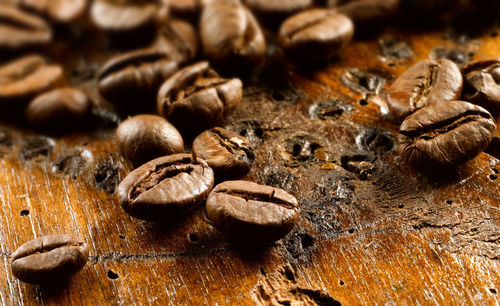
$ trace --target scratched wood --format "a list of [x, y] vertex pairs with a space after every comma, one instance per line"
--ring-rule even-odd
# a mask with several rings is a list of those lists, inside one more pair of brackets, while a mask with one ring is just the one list
[[[396, 140], [398, 127], [385, 116], [384, 93], [391, 82], [409, 66], [421, 59], [445, 55], [459, 62], [499, 56], [500, 48], [499, 28], [492, 26], [475, 35], [464, 35], [445, 26], [439, 29], [420, 31], [387, 29], [367, 39], [354, 40], [340, 58], [313, 73], [304, 71], [277, 57], [257, 69], [255, 76], [248, 79], [243, 102], [223, 125], [246, 136], [255, 146], [256, 160], [247, 179], [284, 188], [298, 198], [301, 205], [301, 217], [298, 225], [289, 235], [269, 248], [250, 252], [233, 249], [206, 219], [202, 207], [177, 225], [150, 223], [131, 218], [121, 210], [113, 193], [115, 186], [131, 168], [118, 154], [113, 139], [113, 114], [108, 111], [98, 112], [103, 119], [93, 129], [58, 137], [45, 136], [13, 123], [2, 123], [0, 131], [0, 242], [3, 267], [0, 272], [0, 300], [3, 305], [68, 304], [83, 305], [122, 304], [191, 304], [195, 305], [270, 304], [296, 305], [307, 304], [331, 305], [414, 304], [461, 304], [498, 305], [500, 301], [500, 213], [499, 160], [484, 153], [453, 173], [427, 176], [407, 167], [397, 155]], [[83, 236], [90, 246], [90, 259], [87, 265], [63, 287], [47, 288], [21, 283], [12, 276], [9, 257], [19, 245], [41, 235], [62, 232]], [[81, 43], [86, 51], [60, 43], [45, 50], [54, 61], [63, 61], [72, 82], [93, 97], [96, 109], [111, 109], [96, 95], [94, 74], [103, 60], [118, 50], [108, 50], [89, 38]], [[81, 38], [76, 29], [58, 35]]]

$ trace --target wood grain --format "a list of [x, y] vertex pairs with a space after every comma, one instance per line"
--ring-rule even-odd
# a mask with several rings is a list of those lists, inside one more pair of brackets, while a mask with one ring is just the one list
[[[437, 30], [415, 31], [385, 30], [371, 38], [354, 40], [340, 58], [319, 70], [307, 73], [278, 57], [257, 68], [256, 76], [246, 81], [244, 100], [223, 125], [247, 137], [255, 147], [256, 161], [246, 179], [283, 188], [300, 199], [301, 216], [298, 226], [285, 238], [268, 249], [245, 251], [233, 249], [207, 220], [202, 207], [178, 224], [157, 224], [130, 218], [119, 206], [113, 192], [116, 185], [132, 168], [119, 155], [113, 140], [113, 128], [99, 128], [58, 137], [41, 135], [17, 124], [2, 123], [0, 142], [0, 243], [3, 268], [0, 272], [0, 300], [3, 305], [67, 304], [72, 305], [134, 304], [157, 305], [236, 305], [259, 304], [306, 305], [438, 304], [461, 305], [498, 305], [500, 301], [500, 192], [498, 176], [500, 161], [485, 152], [453, 173], [426, 176], [405, 165], [397, 154], [396, 141], [398, 127], [384, 113], [384, 92], [395, 78], [416, 61], [451, 51], [475, 59], [495, 57], [500, 53], [500, 37], [491, 34], [500, 29], [489, 28], [476, 37], [463, 37], [447, 28]], [[21, 283], [12, 276], [9, 263], [12, 252], [25, 241], [50, 233], [70, 233], [84, 237], [91, 247], [91, 257], [86, 267], [61, 288], [46, 288]], [[113, 51], [95, 52], [104, 48], [94, 41], [83, 42], [91, 51], [79, 51], [61, 43], [46, 50], [53, 60], [63, 62], [68, 71], [81, 71], [92, 74]], [[96, 108], [111, 109], [95, 93], [95, 79], [68, 73], [71, 81], [93, 97]], [[384, 55], [381, 41], [393, 38], [412, 51], [408, 59]]]

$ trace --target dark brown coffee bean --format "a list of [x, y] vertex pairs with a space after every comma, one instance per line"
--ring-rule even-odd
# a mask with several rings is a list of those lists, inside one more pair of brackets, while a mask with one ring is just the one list
[[80, 90], [73, 88], [59, 88], [42, 94], [30, 102], [26, 110], [26, 117], [29, 124], [40, 130], [53, 133], [62, 133], [79, 128], [81, 123], [86, 117], [89, 112], [91, 104], [87, 96]]
[[15, 277], [24, 282], [34, 284], [48, 285], [64, 281], [72, 275], [81, 270], [88, 260], [89, 252], [88, 244], [81, 238], [65, 234], [57, 234], [51, 235], [43, 236], [27, 242], [19, 247], [12, 256], [12, 272]]
[[462, 95], [463, 99], [483, 107], [493, 112], [496, 112], [500, 111], [500, 60], [496, 59], [476, 61], [469, 64], [462, 68], [462, 72], [464, 80], [464, 89]]
[[417, 168], [426, 169], [434, 169], [438, 167], [455, 167], [471, 159], [484, 150], [493, 138], [496, 128], [495, 123], [490, 113], [477, 105], [461, 101], [443, 101], [422, 108], [406, 118], [400, 127], [399, 142], [399, 151], [404, 160], [409, 164]]
[[14, 50], [26, 47], [41, 45], [50, 42], [52, 38], [52, 32], [48, 24], [42, 19], [36, 16], [23, 11], [11, 5], [5, 4], [0, 4], [0, 49]]
[[200, 21], [200, 34], [203, 47], [206, 55], [212, 60], [218, 62], [224, 61], [232, 65], [239, 63], [252, 62], [256, 61], [263, 57], [266, 50], [266, 44], [265, 39], [260, 27], [255, 18], [249, 10], [235, 0], [210, 1], [203, 9]]
[[57, 65], [47, 65], [42, 57], [34, 55], [30, 55], [11, 61], [0, 68], [0, 101], [21, 100], [28, 100], [41, 93], [64, 83], [63, 71], [61, 67]]
[[182, 137], [175, 127], [163, 118], [155, 115], [137, 115], [122, 122], [118, 127], [116, 131], [116, 141], [122, 156], [130, 160], [135, 167], [137, 167], [155, 158], [176, 153], [182, 153], [184, 150], [184, 143]]
[[198, 50], [198, 34], [192, 25], [187, 22], [177, 19], [173, 19], [163, 25], [160, 30], [158, 37], [154, 45], [156, 49], [163, 51], [179, 64], [192, 60], [196, 57]]
[[357, 31], [360, 24], [364, 27], [373, 27], [377, 25], [373, 22], [378, 22], [393, 16], [399, 8], [400, 0], [354, 0], [336, 7], [336, 11], [347, 16], [356, 24], [356, 29]]
[[226, 181], [216, 186], [210, 194], [206, 203], [206, 214], [212, 224], [225, 234], [232, 243], [243, 246], [267, 245], [282, 238], [293, 228], [299, 217], [299, 207], [296, 198], [281, 189], [269, 186], [259, 185], [255, 183], [246, 181]]
[[20, 0], [20, 5], [24, 8], [36, 11], [43, 14], [47, 14], [50, 18], [52, 20], [58, 23], [69, 23], [74, 21], [82, 16], [85, 12], [87, 5], [87, 0]]
[[297, 60], [309, 62], [316, 61], [321, 61], [337, 54], [346, 47], [351, 40], [354, 32], [354, 27], [352, 21], [346, 16], [335, 12], [331, 10], [321, 9], [311, 9], [294, 15], [283, 22], [279, 32], [279, 38], [282, 48], [290, 55]]
[[95, 0], [90, 9], [90, 15], [95, 25], [100, 29], [109, 32], [121, 33], [134, 32], [147, 32], [146, 30], [152, 29], [166, 19], [168, 15], [168, 0]]
[[222, 78], [213, 70], [209, 66], [208, 62], [200, 62], [181, 70], [168, 79], [161, 87], [158, 93], [157, 104], [159, 114], [166, 118], [184, 133], [195, 135], [201, 131], [214, 126], [221, 122], [225, 117], [242, 99], [242, 84], [240, 80], [235, 78], [231, 79], [226, 79]]
[[152, 160], [129, 173], [117, 188], [118, 199], [126, 213], [134, 217], [146, 220], [172, 222], [178, 221], [197, 206], [204, 202], [214, 184], [214, 177], [212, 169], [201, 159], [194, 159], [190, 154], [175, 154]]
[[456, 64], [446, 59], [438, 60], [424, 60], [419, 62], [407, 70], [400, 76], [398, 77], [390, 87], [388, 93], [388, 105], [390, 111], [397, 121], [402, 121], [408, 115], [425, 106], [446, 101], [455, 100], [459, 98], [462, 90], [462, 76]]
[[270, 14], [288, 14], [292, 13], [309, 8], [313, 4], [313, 0], [276, 0], [272, 1], [264, 0], [244, 0], [244, 4], [253, 11], [257, 13]]
[[153, 49], [141, 49], [117, 56], [109, 60], [100, 71], [98, 78], [98, 86], [99, 92], [105, 99], [123, 109], [129, 111], [135, 111], [145, 109], [154, 105], [154, 98], [162, 82], [177, 71], [177, 64], [169, 55], [164, 52]]
[[214, 171], [216, 179], [220, 181], [228, 179], [237, 179], [246, 175], [249, 171], [254, 158], [251, 144], [247, 139], [232, 131], [217, 127], [206, 131], [197, 136], [193, 142], [193, 155], [203, 158]]

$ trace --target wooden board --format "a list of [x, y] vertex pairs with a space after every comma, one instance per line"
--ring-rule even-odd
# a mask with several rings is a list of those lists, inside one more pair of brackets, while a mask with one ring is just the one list
[[[499, 28], [490, 27], [473, 37], [444, 27], [438, 30], [415, 31], [387, 29], [367, 39], [356, 39], [340, 57], [315, 72], [304, 72], [278, 56], [259, 67], [254, 75], [246, 80], [244, 100], [223, 125], [246, 136], [255, 145], [256, 161], [246, 179], [283, 188], [296, 196], [301, 206], [301, 217], [298, 225], [289, 235], [269, 248], [252, 252], [234, 250], [210, 224], [201, 208], [177, 225], [157, 224], [130, 218], [118, 205], [113, 189], [131, 168], [117, 152], [113, 139], [114, 114], [104, 110], [94, 112], [98, 118], [91, 130], [58, 137], [45, 136], [18, 125], [3, 123], [0, 135], [0, 243], [3, 268], [0, 272], [0, 302], [4, 305], [58, 304], [91, 305], [114, 304], [194, 304], [220, 305], [274, 304], [291, 305], [314, 304], [324, 305], [421, 304], [465, 304], [498, 305], [500, 301], [500, 215], [499, 159], [484, 153], [452, 174], [426, 176], [405, 165], [397, 154], [397, 126], [385, 116], [384, 93], [390, 83], [410, 65], [424, 58], [446, 56], [461, 62], [498, 56], [500, 48]], [[71, 233], [84, 237], [91, 247], [89, 263], [62, 288], [45, 288], [21, 283], [12, 276], [9, 257], [19, 245], [36, 237], [52, 233]], [[95, 72], [109, 55], [117, 52], [72, 28], [57, 35], [77, 40], [78, 44], [59, 43], [46, 50], [54, 61], [63, 61], [72, 82], [93, 97], [96, 109], [110, 109], [95, 93]]]

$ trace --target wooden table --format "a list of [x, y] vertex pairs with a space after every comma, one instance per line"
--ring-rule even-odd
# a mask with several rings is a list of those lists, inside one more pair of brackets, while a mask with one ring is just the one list
[[[296, 196], [301, 206], [300, 222], [289, 235], [269, 248], [250, 252], [233, 249], [207, 220], [202, 207], [177, 225], [156, 224], [135, 219], [124, 213], [113, 193], [116, 186], [131, 168], [119, 155], [112, 138], [117, 117], [108, 111], [97, 111], [93, 129], [58, 137], [48, 137], [12, 123], [3, 123], [0, 135], [0, 243], [3, 268], [0, 272], [0, 302], [5, 305], [18, 304], [204, 304], [269, 304], [298, 305], [314, 303], [321, 305], [392, 304], [475, 304], [496, 305], [500, 304], [500, 214], [499, 159], [484, 153], [451, 174], [422, 175], [403, 163], [397, 152], [397, 126], [385, 114], [384, 93], [393, 80], [416, 61], [427, 58], [446, 56], [458, 62], [499, 56], [500, 50], [499, 28], [490, 27], [472, 37], [447, 27], [436, 30], [385, 30], [369, 38], [354, 40], [339, 58], [315, 72], [305, 72], [277, 57], [262, 65], [253, 76], [247, 79], [243, 101], [223, 125], [246, 136], [255, 146], [256, 161], [246, 179], [283, 188]], [[91, 255], [88, 264], [62, 288], [45, 288], [21, 283], [12, 276], [9, 257], [17, 247], [28, 240], [50, 233], [71, 233], [84, 237], [89, 244]], [[108, 50], [95, 39], [71, 28], [58, 34], [76, 40], [69, 44], [60, 41], [46, 50], [53, 60], [63, 61], [72, 82], [93, 97], [96, 109], [109, 107], [96, 95], [94, 75], [104, 59], [116, 50]], [[105, 53], [82, 52], [80, 44]]]

